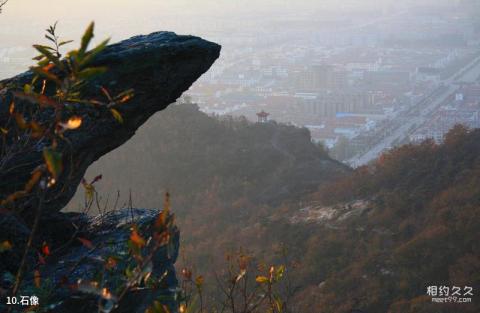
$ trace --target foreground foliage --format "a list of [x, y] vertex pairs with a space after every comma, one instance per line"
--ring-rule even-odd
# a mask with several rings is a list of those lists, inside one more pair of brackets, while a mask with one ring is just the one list
[[[90, 84], [98, 76], [106, 72], [107, 68], [91, 66], [98, 54], [103, 51], [109, 40], [105, 40], [92, 49], [88, 49], [94, 35], [94, 24], [90, 23], [81, 40], [79, 48], [68, 52], [64, 58], [60, 49], [73, 41], [61, 41], [56, 32], [56, 24], [47, 28], [45, 38], [49, 41], [49, 45], [33, 45], [39, 54], [35, 59], [38, 63], [29, 69], [35, 74], [32, 81], [23, 85], [18, 85], [22, 78], [0, 86], [0, 94], [4, 105], [7, 95], [13, 95], [8, 105], [10, 117], [1, 123], [0, 128], [2, 139], [0, 153], [0, 170], [9, 170], [6, 164], [17, 155], [30, 153], [33, 146], [43, 152], [43, 162], [36, 167], [22, 189], [16, 190], [0, 200], [0, 214], [23, 214], [17, 216], [34, 216], [33, 220], [25, 219], [31, 228], [28, 240], [23, 246], [16, 246], [9, 241], [0, 242], [0, 253], [10, 251], [24, 249], [16, 274], [2, 273], [2, 281], [10, 281], [11, 289], [8, 293], [10, 297], [16, 297], [19, 292], [33, 287], [24, 285], [25, 278], [33, 276], [36, 289], [41, 287], [41, 268], [51, 254], [49, 244], [45, 242], [39, 247], [37, 264], [32, 264], [31, 256], [37, 248], [36, 235], [46, 226], [40, 224], [45, 196], [63, 174], [64, 162], [68, 162], [66, 154], [69, 148], [69, 140], [65, 133], [79, 129], [82, 125], [82, 117], [77, 111], [79, 105], [86, 105], [94, 107], [105, 107], [110, 110], [113, 118], [122, 124], [123, 120], [115, 107], [129, 100], [133, 95], [133, 90], [128, 90], [114, 97], [111, 96], [106, 88], [99, 86], [99, 97], [86, 97], [83, 92], [85, 87]], [[27, 195], [36, 197], [36, 212], [23, 212], [23, 207], [16, 203]], [[11, 305], [7, 311], [15, 310]], [[7, 291], [0, 289], [2, 295]], [[103, 96], [107, 101], [100, 100]], [[52, 285], [48, 288], [56, 288]]]

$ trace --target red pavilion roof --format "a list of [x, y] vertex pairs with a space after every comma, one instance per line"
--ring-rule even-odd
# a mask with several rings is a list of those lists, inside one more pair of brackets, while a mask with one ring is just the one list
[[270, 114], [262, 110], [261, 112], [257, 113], [257, 116], [262, 117], [266, 117], [270, 115]]

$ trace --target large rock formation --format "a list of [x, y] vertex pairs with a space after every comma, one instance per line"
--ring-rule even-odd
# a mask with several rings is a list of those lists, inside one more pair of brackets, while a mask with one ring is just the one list
[[[100, 258], [116, 252], [122, 244], [112, 246], [108, 243], [118, 240], [124, 243], [130, 232], [129, 225], [124, 223], [124, 217], [132, 212], [116, 212], [102, 218], [102, 224], [81, 214], [71, 213], [66, 214], [59, 212], [73, 196], [87, 168], [100, 157], [125, 143], [147, 119], [173, 102], [205, 72], [219, 56], [220, 46], [197, 37], [181, 36], [168, 32], [159, 32], [144, 36], [138, 36], [107, 47], [95, 60], [93, 66], [106, 66], [108, 71], [95, 79], [85, 91], [85, 98], [98, 97], [100, 87], [106, 87], [113, 94], [132, 88], [135, 94], [132, 100], [117, 107], [125, 121], [121, 124], [114, 118], [108, 108], [85, 105], [73, 105], [74, 114], [82, 116], [82, 127], [65, 134], [65, 141], [60, 143], [63, 153], [63, 170], [56, 183], [46, 194], [42, 202], [42, 214], [38, 231], [27, 258], [25, 282], [34, 285], [33, 272], [39, 266], [38, 252], [42, 242], [48, 242], [51, 250], [56, 252], [41, 269], [42, 277], [49, 277], [54, 285], [68, 276], [69, 281], [61, 284], [66, 286], [80, 279], [89, 279]], [[38, 208], [38, 195], [28, 194], [0, 209], [0, 242], [9, 241], [15, 247], [10, 251], [0, 253], [0, 297], [6, 296], [2, 293], [13, 286], [8, 277], [17, 272], [30, 232], [32, 217]], [[0, 200], [25, 187], [35, 168], [44, 162], [42, 152], [43, 148], [50, 143], [45, 140], [29, 140], [28, 133], [23, 141], [8, 133], [0, 143]], [[153, 258], [152, 275], [164, 275], [161, 286], [153, 290], [139, 290], [125, 294], [123, 302], [115, 312], [144, 312], [155, 298], [175, 295], [177, 284], [173, 265], [178, 252], [178, 231], [172, 236], [173, 252], [161, 248]], [[52, 296], [57, 305], [51, 307], [51, 312], [93, 312], [98, 299], [79, 294], [71, 298], [67, 289], [55, 288]], [[11, 91], [0, 92], [0, 127], [8, 124], [11, 119], [9, 106], [13, 98]], [[27, 72], [0, 83], [4, 86], [22, 86], [32, 80], [33, 72]], [[136, 211], [138, 225], [147, 225], [159, 211]], [[88, 237], [96, 246], [104, 247], [93, 253], [78, 243], [78, 236]], [[29, 120], [28, 104], [16, 99], [15, 107]], [[36, 119], [40, 122], [47, 122], [53, 118], [53, 110], [45, 109]], [[176, 312], [175, 302], [169, 302], [171, 311]], [[23, 143], [21, 148], [15, 147], [19, 142]], [[70, 273], [73, 263], [76, 271]]]
[[[129, 249], [127, 244], [129, 239], [131, 225], [135, 224], [142, 233], [150, 233], [149, 228], [153, 225], [159, 211], [154, 210], [138, 209], [114, 211], [88, 219], [84, 235], [91, 240], [92, 247], [81, 245], [74, 246], [60, 258], [49, 263], [42, 271], [42, 275], [51, 279], [55, 283], [60, 283], [60, 288], [56, 289], [54, 296], [49, 300], [55, 304], [49, 312], [53, 313], [70, 312], [95, 312], [98, 299], [94, 294], [80, 290], [73, 293], [68, 286], [81, 280], [85, 282], [94, 280], [96, 275], [104, 271], [104, 265], [109, 256], [116, 256], [121, 257]], [[163, 299], [163, 303], [169, 306], [170, 312], [176, 312], [178, 308], [176, 304], [177, 290], [178, 286], [174, 264], [178, 256], [179, 248], [179, 233], [176, 227], [173, 231], [170, 245], [165, 245], [153, 254], [152, 261], [152, 268], [148, 269], [150, 275], [157, 283], [159, 287], [143, 288], [128, 292], [118, 305], [116, 313], [128, 312], [135, 313], [143, 313], [156, 300]], [[111, 272], [107, 271], [104, 275], [105, 287], [109, 290], [118, 290], [122, 272], [118, 268]], [[117, 267], [126, 266], [118, 261]]]
[[[129, 253], [129, 241], [132, 225], [136, 226], [139, 233], [145, 235], [153, 234], [152, 228], [159, 213], [157, 210], [139, 209], [125, 209], [110, 212], [94, 217], [88, 217], [82, 214], [70, 216], [70, 221], [78, 226], [78, 232], [72, 237], [65, 239], [62, 247], [58, 247], [46, 260], [45, 264], [40, 264], [35, 260], [30, 261], [29, 265], [38, 264], [34, 267], [30, 266], [21, 288], [22, 294], [34, 294], [38, 292], [35, 288], [35, 268], [41, 280], [41, 288], [49, 297], [39, 295], [42, 308], [49, 313], [71, 313], [96, 312], [100, 301], [105, 309], [104, 312], [125, 313], [143, 313], [156, 301], [161, 301], [173, 313], [177, 311], [178, 284], [174, 264], [178, 256], [179, 248], [179, 230], [175, 227], [170, 230], [170, 242], [156, 250], [150, 249], [146, 253], [151, 259], [148, 266], [139, 267]], [[126, 275], [127, 268], [145, 270], [145, 274], [138, 277], [149, 275], [150, 285], [142, 284], [141, 288], [131, 288], [120, 299], [121, 291], [133, 280]], [[9, 289], [13, 283], [13, 277], [9, 282], [4, 270], [0, 275], [0, 288]], [[2, 299], [0, 303], [0, 312], [4, 312], [8, 308]], [[115, 262], [111, 269], [105, 268], [110, 257]], [[103, 287], [113, 295], [108, 297], [102, 294]], [[20, 307], [15, 307], [14, 312], [21, 312]], [[97, 285], [100, 279], [103, 283]]]
[[[134, 98], [118, 108], [124, 119], [123, 125], [117, 122], [107, 108], [98, 108], [86, 105], [78, 105], [74, 109], [83, 119], [82, 126], [77, 130], [66, 133], [66, 138], [69, 143], [64, 155], [64, 170], [56, 185], [48, 193], [43, 204], [44, 211], [57, 212], [63, 208], [74, 194], [88, 166], [100, 157], [121, 145], [134, 135], [136, 130], [154, 113], [163, 109], [173, 102], [199, 78], [213, 63], [219, 57], [220, 46], [197, 37], [181, 36], [168, 32], [159, 32], [144, 36], [138, 36], [107, 47], [96, 59], [93, 66], [106, 66], [109, 70], [90, 84], [84, 95], [86, 99], [100, 96], [100, 86], [107, 87], [113, 95], [133, 87], [135, 94]], [[0, 166], [0, 199], [24, 188], [31, 175], [32, 170], [43, 163], [42, 150], [46, 142], [29, 142], [18, 152], [8, 146], [8, 139], [6, 143], [0, 142], [0, 151], [9, 150], [13, 152], [2, 158]], [[28, 216], [37, 206], [37, 197], [26, 196], [13, 203], [17, 211], [22, 211]], [[0, 98], [0, 126], [5, 125], [11, 117], [8, 108], [13, 96], [8, 93]], [[31, 81], [33, 73], [28, 72], [0, 83], [4, 85], [16, 85], [20, 86]], [[48, 110], [40, 118], [47, 120], [53, 118]], [[22, 110], [22, 103], [17, 100], [17, 110]]]

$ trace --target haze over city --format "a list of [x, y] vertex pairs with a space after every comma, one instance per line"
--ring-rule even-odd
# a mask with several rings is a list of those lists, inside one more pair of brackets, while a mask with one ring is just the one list
[[[30, 66], [34, 53], [30, 43], [41, 41], [43, 28], [55, 21], [59, 22], [59, 31], [64, 38], [77, 38], [88, 21], [95, 20], [98, 30], [95, 40], [111, 37], [112, 42], [137, 34], [145, 34], [160, 30], [168, 30], [183, 34], [196, 34], [223, 45], [222, 57], [204, 77], [187, 93], [205, 112], [246, 117], [253, 121], [260, 110], [268, 111], [270, 119], [309, 128], [313, 139], [328, 147], [336, 158], [356, 166], [371, 160], [384, 150], [398, 144], [432, 137], [439, 141], [444, 133], [458, 121], [473, 127], [478, 126], [478, 110], [474, 107], [451, 109], [450, 96], [454, 94], [468, 102], [475, 86], [459, 86], [458, 82], [474, 83], [478, 77], [477, 66], [466, 77], [454, 76], [470, 65], [474, 65], [479, 55], [475, 16], [478, 8], [474, 1], [341, 1], [221, 1], [84, 1], [80, 4], [61, 1], [11, 1], [0, 22], [1, 61], [0, 77], [6, 78]], [[423, 110], [421, 116], [400, 127], [401, 121], [419, 112], [421, 104], [430, 101], [435, 103]], [[453, 86], [443, 95], [428, 97], [444, 84]]]
[[0, 312], [82, 313], [87, 312], [122, 313], [480, 313], [480, 213], [480, 0], [153, 0], [0, 0]]

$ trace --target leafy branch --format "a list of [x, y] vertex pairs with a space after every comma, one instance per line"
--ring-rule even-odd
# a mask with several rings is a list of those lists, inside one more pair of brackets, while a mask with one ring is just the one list
[[[103, 41], [89, 51], [89, 46], [94, 36], [94, 23], [92, 22], [87, 28], [81, 39], [80, 47], [67, 53], [64, 59], [60, 50], [72, 40], [63, 41], [56, 33], [57, 23], [46, 29], [45, 38], [49, 41], [50, 45], [37, 44], [33, 46], [39, 54], [34, 59], [38, 63], [29, 69], [35, 74], [31, 82], [12, 91], [14, 98], [9, 109], [14, 125], [0, 125], [4, 141], [9, 135], [9, 141], [20, 137], [24, 142], [41, 141], [50, 143], [43, 148], [44, 163], [34, 170], [30, 179], [25, 185], [24, 189], [15, 192], [0, 200], [0, 206], [5, 206], [12, 203], [16, 200], [32, 193], [37, 186], [45, 190], [55, 185], [63, 171], [64, 150], [61, 146], [69, 143], [64, 134], [68, 131], [79, 129], [82, 125], [83, 117], [76, 112], [79, 105], [87, 105], [99, 108], [103, 107], [108, 109], [115, 120], [123, 124], [123, 118], [116, 107], [130, 100], [133, 96], [133, 90], [129, 89], [114, 96], [104, 87], [100, 87], [99, 94], [105, 96], [106, 102], [96, 99], [84, 98], [84, 88], [97, 77], [108, 70], [104, 67], [91, 65], [94, 60], [107, 46], [109, 39]], [[53, 118], [47, 121], [37, 118], [47, 111], [52, 113]], [[16, 104], [18, 100], [22, 101], [23, 107], [18, 108]], [[32, 112], [29, 117], [24, 115], [24, 111]], [[3, 154], [1, 159], [8, 159], [8, 155]], [[32, 106], [25, 111], [28, 102]], [[16, 153], [23, 153], [21, 149]], [[24, 143], [26, 150], [28, 145]]]
[[[203, 276], [199, 275], [194, 278], [193, 270], [187, 267], [183, 268], [181, 272], [181, 279], [180, 312], [189, 313], [223, 312], [234, 313], [281, 313], [285, 312], [286, 303], [277, 290], [287, 268], [283, 265], [277, 266], [267, 266], [263, 263], [255, 263], [251, 255], [240, 252], [237, 254], [231, 255], [227, 255], [226, 259], [227, 263], [227, 268], [222, 270], [220, 274], [215, 271], [215, 278], [216, 282], [214, 290], [215, 294], [211, 300], [213, 303], [205, 303], [205, 280]], [[163, 313], [161, 310], [157, 313]]]
[[[84, 117], [77, 110], [83, 105], [89, 105], [99, 109], [103, 107], [112, 112], [112, 118], [118, 121], [123, 119], [114, 107], [130, 100], [133, 96], [132, 89], [111, 97], [109, 91], [102, 87], [99, 95], [107, 95], [108, 102], [84, 98], [84, 88], [100, 75], [106, 72], [106, 68], [91, 65], [97, 56], [104, 50], [108, 43], [108, 39], [89, 50], [89, 46], [94, 36], [94, 23], [91, 22], [81, 39], [80, 47], [67, 53], [63, 59], [60, 49], [73, 41], [61, 41], [56, 31], [57, 23], [47, 28], [45, 37], [51, 45], [33, 45], [39, 54], [34, 59], [38, 63], [29, 69], [35, 74], [30, 83], [20, 86], [1, 86], [0, 91], [4, 94], [9, 93], [14, 97], [8, 107], [10, 117], [4, 125], [0, 125], [0, 133], [4, 143], [0, 152], [0, 168], [16, 155], [28, 154], [37, 143], [42, 145], [43, 162], [33, 170], [23, 189], [14, 192], [0, 199], [0, 209], [17, 209], [15, 201], [30, 194], [36, 201], [36, 209], [33, 225], [18, 268], [11, 294], [16, 295], [22, 287], [22, 282], [29, 267], [27, 261], [34, 244], [42, 210], [48, 190], [57, 184], [63, 174], [66, 148], [69, 143], [66, 132], [78, 130], [82, 126]], [[39, 255], [40, 265], [45, 263], [45, 259], [50, 253], [49, 245], [44, 244]], [[10, 242], [1, 242], [0, 249], [12, 249]], [[35, 285], [40, 286], [40, 272], [35, 270]], [[8, 2], [0, 2], [0, 8]]]

